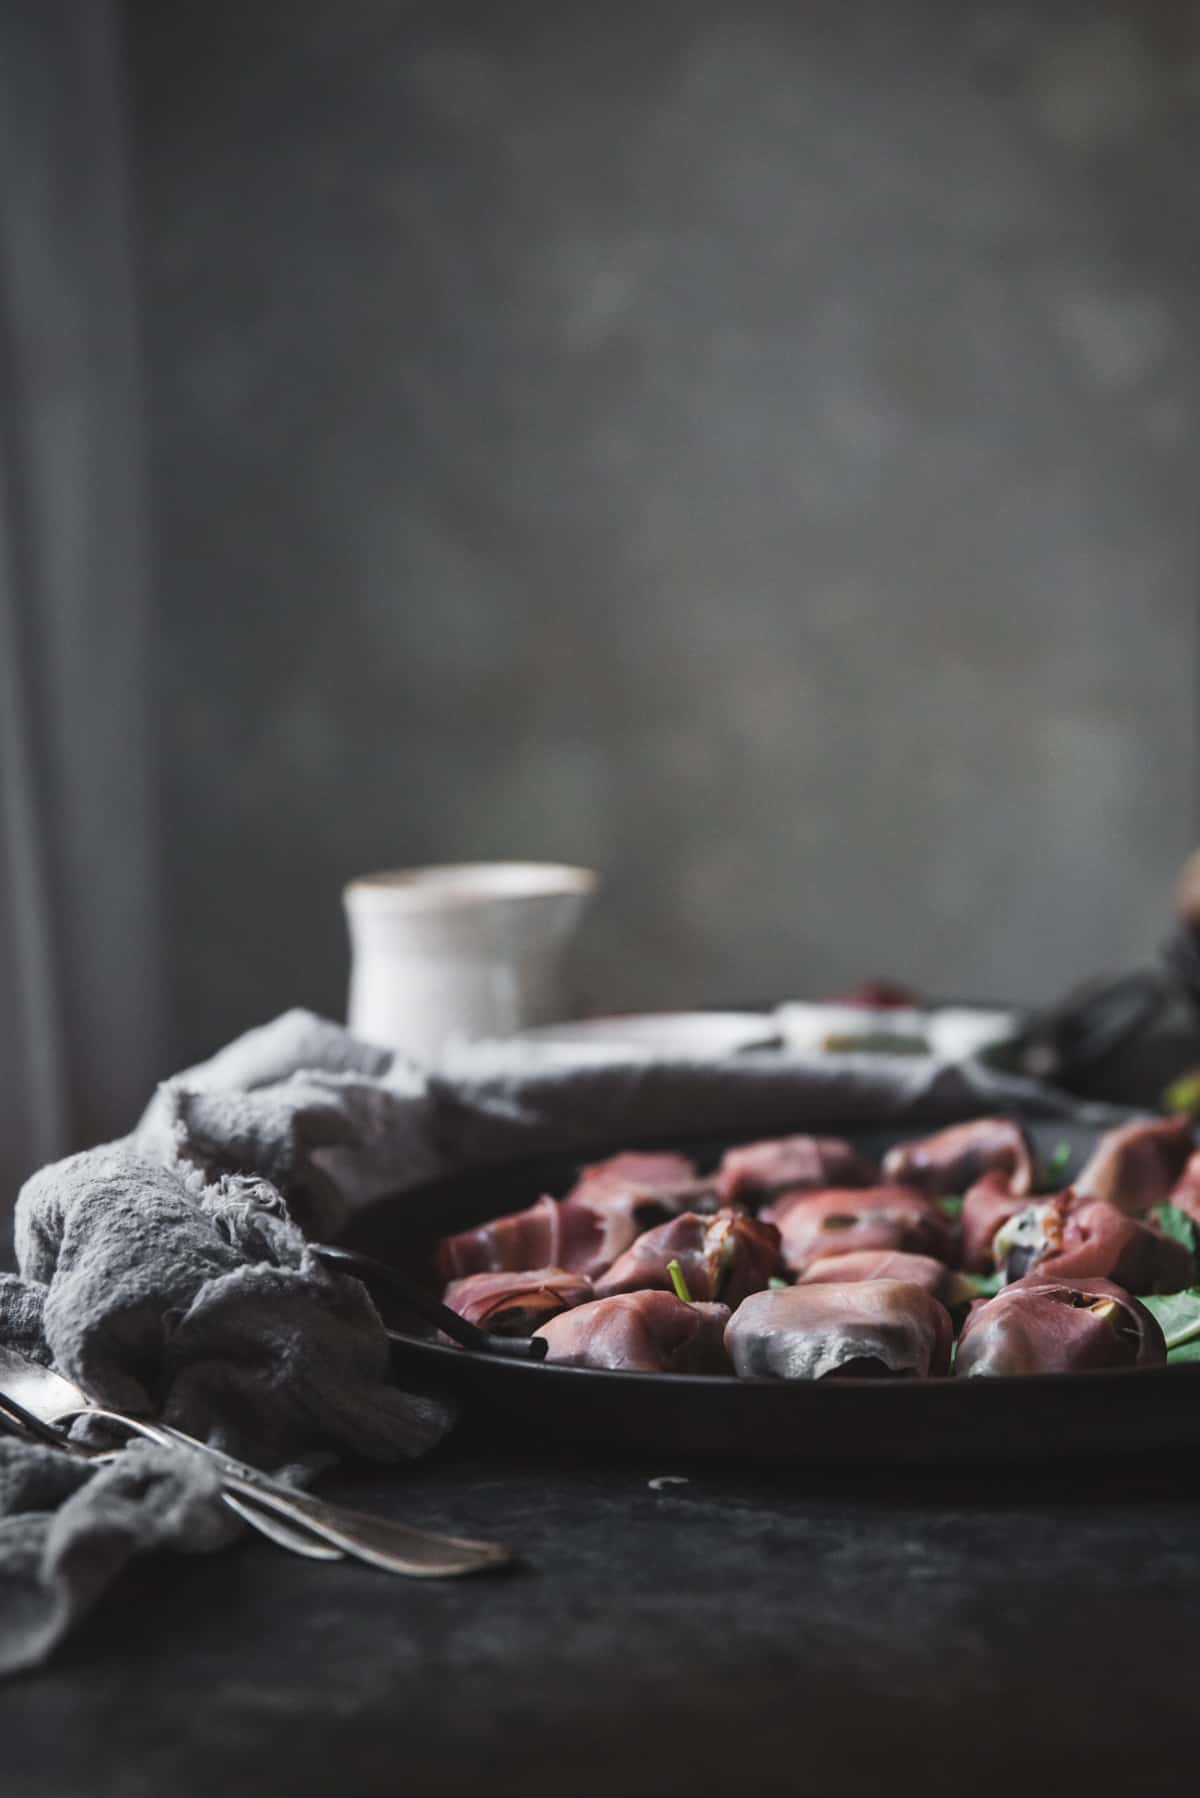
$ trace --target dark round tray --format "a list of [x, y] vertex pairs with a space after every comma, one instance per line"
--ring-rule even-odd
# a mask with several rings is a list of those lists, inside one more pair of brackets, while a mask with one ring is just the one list
[[[1124, 1455], [1200, 1449], [1200, 1366], [1017, 1378], [800, 1382], [611, 1372], [501, 1359], [444, 1344], [423, 1323], [376, 1293], [390, 1327], [395, 1378], [411, 1389], [448, 1396], [460, 1406], [463, 1429], [480, 1445], [559, 1452], [770, 1463], [924, 1463]], [[376, 1203], [359, 1215], [342, 1239], [347, 1245], [392, 1263], [436, 1288], [429, 1264], [439, 1237], [533, 1202], [543, 1191], [561, 1196], [575, 1179], [577, 1161], [559, 1158], [456, 1176]], [[1029, 1132], [1043, 1155], [1065, 1140], [1076, 1168], [1092, 1146], [1095, 1133], [1075, 1126], [1036, 1122]], [[707, 1168], [728, 1143], [699, 1142], [613, 1145], [682, 1148]], [[842, 1132], [873, 1156], [910, 1132]]]

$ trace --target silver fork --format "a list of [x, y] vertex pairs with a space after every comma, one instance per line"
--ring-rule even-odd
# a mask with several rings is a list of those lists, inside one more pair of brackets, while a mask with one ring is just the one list
[[[252, 1504], [228, 1490], [221, 1490], [222, 1502], [250, 1528], [282, 1548], [307, 1558], [324, 1561], [344, 1559], [343, 1553], [308, 1532], [294, 1529], [270, 1513], [258, 1511]], [[21, 1437], [38, 1440], [75, 1458], [97, 1463], [111, 1462], [119, 1457], [120, 1450], [102, 1450], [74, 1441], [56, 1426], [44, 1423], [18, 1403], [0, 1394], [0, 1426]]]
[[286, 1486], [255, 1469], [179, 1431], [94, 1404], [81, 1389], [58, 1374], [0, 1344], [0, 1399], [7, 1399], [10, 1416], [16, 1411], [53, 1432], [55, 1441], [64, 1441], [60, 1427], [82, 1413], [101, 1417], [155, 1440], [170, 1443], [203, 1455], [221, 1469], [223, 1491], [295, 1530], [314, 1535], [331, 1548], [384, 1570], [413, 1577], [453, 1577], [497, 1568], [512, 1561], [511, 1552], [500, 1544], [421, 1531], [395, 1521], [347, 1509]]

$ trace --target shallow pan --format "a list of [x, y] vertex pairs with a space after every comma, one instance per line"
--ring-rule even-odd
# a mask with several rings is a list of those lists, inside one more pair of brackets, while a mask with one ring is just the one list
[[[805, 1462], [918, 1463], [1125, 1455], [1200, 1449], [1200, 1366], [975, 1380], [789, 1382], [611, 1372], [498, 1359], [443, 1344], [424, 1325], [377, 1294], [392, 1331], [394, 1377], [409, 1388], [447, 1394], [460, 1403], [464, 1430], [473, 1441], [512, 1449], [733, 1461], [739, 1464]], [[430, 1258], [438, 1237], [534, 1202], [544, 1191], [560, 1197], [576, 1178], [577, 1161], [560, 1158], [457, 1176], [379, 1202], [360, 1214], [343, 1238], [344, 1243], [398, 1266], [436, 1289]], [[1093, 1144], [1094, 1132], [1060, 1124], [1035, 1124], [1029, 1131], [1042, 1156], [1067, 1141], [1077, 1168]], [[630, 1147], [681, 1148], [707, 1170], [728, 1142], [614, 1144], [608, 1152]], [[902, 1132], [843, 1132], [866, 1153], [878, 1157]]]

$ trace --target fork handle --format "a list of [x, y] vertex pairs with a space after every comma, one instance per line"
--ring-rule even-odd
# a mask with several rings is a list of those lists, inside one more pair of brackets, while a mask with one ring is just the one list
[[497, 1568], [511, 1561], [511, 1552], [498, 1543], [424, 1532], [395, 1521], [335, 1505], [304, 1492], [298, 1492], [224, 1453], [171, 1427], [93, 1406], [87, 1414], [104, 1418], [161, 1441], [172, 1442], [207, 1457], [220, 1467], [224, 1488], [253, 1506], [312, 1534], [347, 1555], [389, 1572], [417, 1578], [454, 1577]]
[[[341, 1551], [324, 1542], [308, 1531], [296, 1529], [276, 1517], [258, 1510], [247, 1500], [223, 1488], [221, 1494], [222, 1502], [247, 1525], [282, 1548], [308, 1558], [329, 1561], [343, 1558]], [[100, 1451], [66, 1437], [59, 1427], [49, 1424], [6, 1395], [0, 1394], [0, 1413], [11, 1428], [75, 1457], [93, 1462], [111, 1461], [120, 1451]], [[162, 1430], [150, 1424], [140, 1424], [135, 1433], [160, 1444], [170, 1444]]]

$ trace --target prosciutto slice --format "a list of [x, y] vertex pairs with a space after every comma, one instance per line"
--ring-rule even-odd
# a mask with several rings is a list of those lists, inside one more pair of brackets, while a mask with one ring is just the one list
[[1029, 1206], [1028, 1194], [1015, 1194], [1010, 1188], [1008, 1175], [996, 1170], [983, 1176], [965, 1195], [961, 1218], [961, 1251], [963, 1267], [974, 1272], [990, 1272], [994, 1269], [993, 1242], [1000, 1228]]
[[688, 1158], [674, 1153], [631, 1151], [584, 1167], [566, 1199], [584, 1205], [602, 1220], [628, 1220], [635, 1235], [686, 1210], [715, 1211], [718, 1204], [713, 1181], [698, 1178], [694, 1163]]
[[883, 1159], [884, 1178], [936, 1195], [961, 1194], [992, 1171], [1006, 1175], [1010, 1191], [1021, 1195], [1031, 1190], [1034, 1177], [1034, 1162], [1025, 1134], [1017, 1123], [1005, 1117], [991, 1117], [953, 1126], [916, 1142], [895, 1146]]
[[929, 1255], [948, 1264], [955, 1259], [953, 1239], [947, 1219], [931, 1198], [900, 1186], [880, 1186], [861, 1189], [835, 1189], [813, 1194], [787, 1194], [768, 1207], [762, 1217], [779, 1228], [784, 1262], [794, 1272], [802, 1275], [815, 1260], [859, 1250], [898, 1250]]
[[756, 1205], [784, 1192], [814, 1191], [834, 1187], [869, 1186], [877, 1180], [877, 1170], [842, 1139], [798, 1135], [785, 1138], [761, 1141], [726, 1151], [716, 1175], [716, 1188], [722, 1205]]
[[560, 1364], [620, 1371], [727, 1374], [732, 1370], [722, 1339], [731, 1314], [724, 1304], [684, 1303], [672, 1293], [646, 1290], [595, 1300], [559, 1314], [534, 1333], [548, 1343], [547, 1360]]
[[551, 1266], [592, 1277], [604, 1271], [634, 1240], [638, 1230], [631, 1214], [615, 1211], [602, 1216], [588, 1205], [573, 1199], [558, 1201], [545, 1196], [525, 1210], [498, 1217], [476, 1227], [441, 1239], [434, 1260], [444, 1280], [485, 1272], [514, 1272]]
[[975, 1304], [960, 1335], [955, 1365], [955, 1375], [966, 1378], [1073, 1372], [1162, 1363], [1167, 1358], [1164, 1336], [1156, 1319], [1121, 1287], [1105, 1279], [1057, 1281], [1034, 1274], [1007, 1287], [993, 1299]]
[[569, 1197], [599, 1197], [633, 1188], [646, 1193], [671, 1189], [696, 1179], [695, 1163], [690, 1159], [675, 1153], [628, 1151], [583, 1167]]
[[725, 1339], [736, 1372], [743, 1377], [770, 1377], [791, 1380], [826, 1378], [837, 1374], [869, 1377], [882, 1374], [918, 1377], [947, 1373], [954, 1331], [948, 1311], [921, 1286], [905, 1281], [883, 1279], [834, 1284], [803, 1284], [753, 1295], [739, 1307], [726, 1330]]
[[450, 1282], [442, 1302], [469, 1322], [496, 1335], [528, 1336], [543, 1323], [560, 1312], [590, 1299], [594, 1295], [590, 1279], [552, 1266], [526, 1272], [477, 1273]]
[[1142, 1216], [1168, 1198], [1183, 1173], [1194, 1148], [1193, 1130], [1188, 1118], [1141, 1120], [1104, 1134], [1074, 1184], [1077, 1192], [1083, 1196], [1107, 1200], [1131, 1216]]
[[802, 1285], [880, 1280], [891, 1280], [919, 1286], [953, 1312], [964, 1308], [975, 1294], [975, 1286], [962, 1275], [933, 1257], [904, 1251], [862, 1249], [840, 1255], [825, 1257], [811, 1264], [800, 1280]]
[[1177, 1184], [1169, 1194], [1169, 1202], [1200, 1223], [1200, 1151], [1196, 1151], [1190, 1157]]
[[993, 1249], [996, 1265], [1003, 1268], [1011, 1282], [1035, 1273], [1049, 1280], [1070, 1280], [1081, 1277], [1109, 1279], [1132, 1293], [1179, 1291], [1194, 1278], [1194, 1261], [1188, 1248], [1148, 1223], [1130, 1217], [1107, 1200], [1087, 1198], [1069, 1190], [1031, 1205], [1006, 1222], [994, 1238]]
[[780, 1261], [780, 1235], [774, 1226], [730, 1209], [709, 1217], [688, 1212], [640, 1236], [596, 1283], [596, 1297], [643, 1289], [673, 1289], [667, 1263], [677, 1259], [692, 1300], [721, 1301], [734, 1308], [750, 1293], [764, 1288]]

